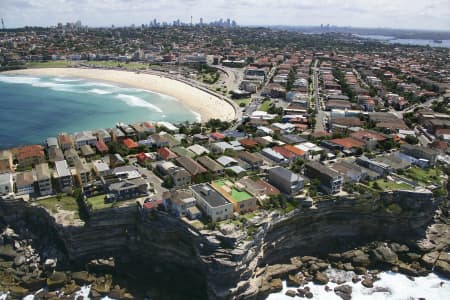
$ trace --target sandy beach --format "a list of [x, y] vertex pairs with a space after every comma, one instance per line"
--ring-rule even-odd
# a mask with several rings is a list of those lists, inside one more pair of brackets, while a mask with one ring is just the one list
[[147, 90], [170, 96], [177, 99], [191, 110], [200, 114], [202, 123], [212, 118], [230, 121], [236, 117], [234, 107], [229, 103], [206, 92], [179, 81], [157, 75], [141, 74], [125, 71], [97, 69], [69, 68], [38, 68], [36, 69], [29, 69], [9, 71], [4, 73], [13, 74], [44, 76], [55, 76], [74, 77], [105, 81]]

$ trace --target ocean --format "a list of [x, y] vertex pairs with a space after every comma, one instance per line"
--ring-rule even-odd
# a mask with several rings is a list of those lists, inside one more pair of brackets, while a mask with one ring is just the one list
[[379, 40], [377, 41], [385, 42], [391, 44], [398, 44], [409, 45], [424, 46], [437, 47], [450, 48], [450, 40], [442, 40], [441, 42], [437, 42], [433, 40], [421, 39], [404, 39], [396, 38], [392, 36], [378, 35], [361, 35], [355, 34], [355, 36], [366, 39]]
[[199, 120], [200, 116], [185, 106], [175, 98], [141, 89], [132, 88], [110, 83], [77, 78], [42, 76], [32, 76], [0, 74], [0, 149], [35, 143], [43, 143], [47, 137], [55, 136], [62, 132], [70, 133], [85, 130], [114, 127], [117, 122], [131, 123], [147, 121], [166, 121], [180, 123], [186, 121], [193, 122]]

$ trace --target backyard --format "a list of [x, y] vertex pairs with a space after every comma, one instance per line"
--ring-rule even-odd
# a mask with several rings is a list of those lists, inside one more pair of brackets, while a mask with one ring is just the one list
[[260, 106], [259, 109], [260, 111], [264, 111], [266, 112], [268, 111], [270, 106], [271, 106], [272, 102], [271, 100], [264, 100]]
[[411, 190], [412, 188], [411, 186], [405, 183], [401, 182], [391, 181], [392, 180], [385, 181], [384, 179], [380, 179], [375, 181], [369, 183], [369, 186], [375, 189], [386, 190], [403, 190], [401, 189]]
[[90, 204], [93, 210], [97, 210], [107, 208], [112, 207], [113, 203], [105, 203], [105, 199], [106, 195], [104, 194], [100, 194], [102, 195], [98, 195], [91, 197], [87, 198], [87, 203]]
[[72, 211], [74, 212], [74, 216], [75, 218], [79, 218], [79, 206], [76, 199], [74, 197], [67, 195], [63, 195], [61, 196], [57, 196], [39, 200], [34, 203], [36, 203], [41, 206], [44, 207], [53, 213], [56, 213], [61, 210]]
[[418, 182], [425, 185], [434, 184], [438, 185], [442, 183], [440, 177], [441, 173], [439, 169], [437, 168], [422, 169], [418, 167], [413, 167], [406, 170], [405, 169], [404, 176], [405, 176]]

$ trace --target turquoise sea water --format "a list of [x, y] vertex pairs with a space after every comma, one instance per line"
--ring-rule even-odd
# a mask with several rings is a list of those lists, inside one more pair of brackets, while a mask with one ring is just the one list
[[0, 74], [0, 149], [34, 143], [42, 143], [47, 137], [54, 136], [62, 132], [70, 133], [83, 130], [114, 127], [117, 122], [131, 123], [146, 121], [167, 121], [174, 122], [197, 121], [199, 116], [180, 103], [177, 99], [168, 96], [139, 89], [125, 87], [103, 82], [65, 77], [10, 75]]

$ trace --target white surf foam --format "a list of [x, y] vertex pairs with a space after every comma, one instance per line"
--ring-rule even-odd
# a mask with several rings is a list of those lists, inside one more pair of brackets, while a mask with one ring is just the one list
[[[384, 272], [379, 274], [380, 280], [374, 282], [374, 288], [366, 288], [359, 283], [354, 284], [351, 281], [344, 283], [352, 287], [352, 299], [365, 300], [396, 300], [417, 299], [422, 297], [428, 300], [433, 300], [450, 299], [450, 280], [444, 279], [433, 273], [425, 277], [416, 277], [412, 281], [406, 275], [390, 272]], [[332, 291], [328, 292], [324, 290], [324, 285], [318, 285], [310, 283], [306, 286], [309, 286], [314, 296], [313, 299], [322, 300], [342, 300]], [[283, 282], [283, 289], [281, 292], [269, 295], [266, 300], [276, 300], [303, 299], [299, 297], [292, 298], [285, 295], [286, 291], [294, 288], [286, 286], [286, 282]], [[347, 279], [353, 277], [352, 272], [347, 272], [334, 270], [330, 270], [326, 272], [330, 278], [343, 276]], [[328, 285], [332, 290], [338, 285], [330, 281]]]
[[0, 75], [0, 81], [2, 82], [14, 84], [32, 84], [37, 82], [40, 81], [40, 78], [31, 77], [25, 76], [8, 76]]
[[121, 100], [125, 102], [126, 104], [130, 106], [141, 107], [161, 113], [163, 112], [160, 108], [136, 96], [127, 95], [123, 94], [118, 94], [116, 97]]
[[201, 115], [199, 113], [192, 110], [191, 111], [195, 116], [197, 122], [201, 122]]
[[102, 95], [110, 94], [113, 92], [101, 89], [97, 89], [96, 88], [88, 90], [89, 93], [92, 93]]
[[61, 77], [57, 77], [52, 79], [57, 82], [79, 82], [83, 80], [81, 79], [72, 79]]
[[35, 87], [40, 87], [47, 88], [51, 89], [55, 91], [74, 92], [74, 93], [81, 92], [76, 89], [76, 85], [74, 85], [67, 83], [65, 84], [61, 83], [57, 83], [49, 81], [38, 81], [31, 84], [31, 85]]

